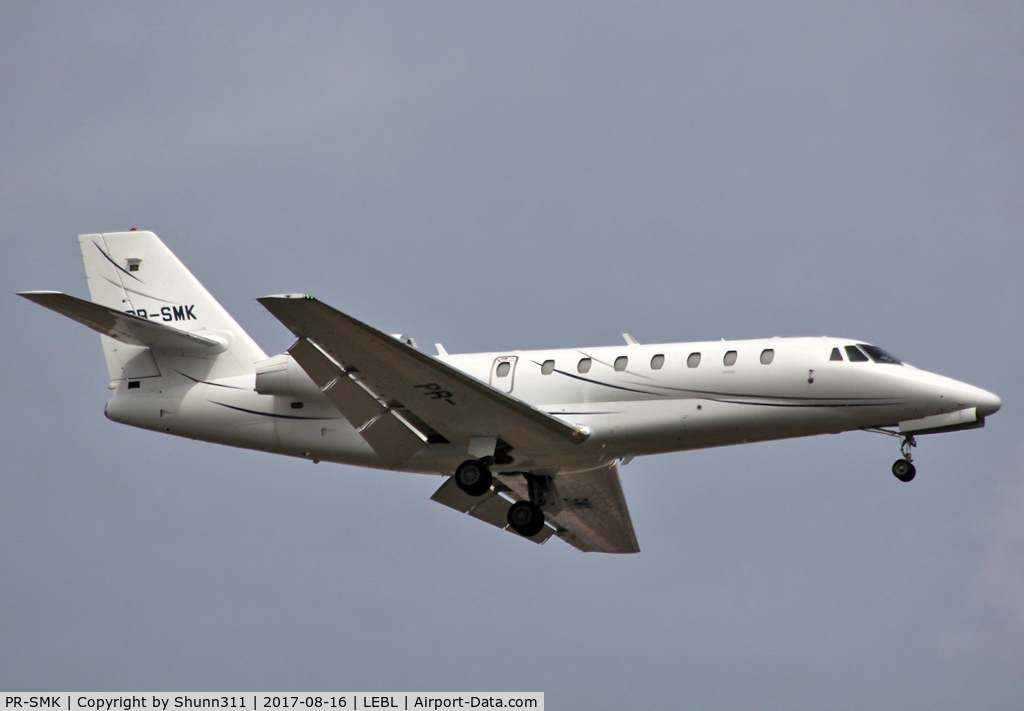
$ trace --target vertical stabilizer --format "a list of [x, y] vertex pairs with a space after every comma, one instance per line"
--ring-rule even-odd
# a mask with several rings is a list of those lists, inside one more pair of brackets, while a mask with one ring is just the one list
[[[79, 239], [93, 302], [197, 335], [226, 340], [227, 349], [216, 356], [217, 375], [221, 377], [255, 372], [253, 363], [267, 358], [261, 349], [154, 233], [146, 231], [79, 235]], [[149, 348], [124, 344], [102, 335], [103, 345], [111, 380], [160, 376]]]

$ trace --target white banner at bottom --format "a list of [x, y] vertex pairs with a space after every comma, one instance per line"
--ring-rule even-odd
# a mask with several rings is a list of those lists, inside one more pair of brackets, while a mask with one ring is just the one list
[[84, 693], [55, 692], [37, 693], [0, 692], [0, 711], [134, 711], [138, 709], [149, 711], [170, 711], [192, 709], [234, 709], [248, 711], [296, 710], [301, 711], [329, 711], [340, 709], [351, 711], [381, 709], [409, 711], [455, 709], [524, 709], [544, 711], [544, 692], [383, 692], [281, 693], [247, 692], [217, 693], [208, 692]]

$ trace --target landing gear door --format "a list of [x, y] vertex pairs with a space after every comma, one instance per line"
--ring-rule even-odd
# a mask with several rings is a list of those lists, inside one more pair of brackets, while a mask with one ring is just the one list
[[489, 382], [491, 386], [506, 393], [511, 393], [514, 386], [515, 371], [518, 358], [517, 356], [506, 356], [497, 358], [493, 361]]

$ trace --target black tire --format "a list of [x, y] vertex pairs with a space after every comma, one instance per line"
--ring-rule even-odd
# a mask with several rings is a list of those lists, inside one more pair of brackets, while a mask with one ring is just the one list
[[470, 496], [477, 497], [481, 496], [490, 490], [493, 479], [491, 472], [485, 464], [479, 460], [468, 460], [457, 467], [454, 477], [457, 485], [464, 493]]
[[916, 468], [912, 463], [909, 465], [909, 469], [904, 478], [903, 481], [908, 483], [913, 480], [916, 475]]
[[916, 474], [916, 468], [911, 462], [906, 459], [899, 459], [892, 465], [892, 472], [895, 477], [902, 482], [907, 483], [913, 480]]
[[508, 509], [507, 519], [510, 527], [524, 537], [532, 537], [541, 531], [545, 522], [544, 515], [540, 508], [528, 501], [518, 501]]

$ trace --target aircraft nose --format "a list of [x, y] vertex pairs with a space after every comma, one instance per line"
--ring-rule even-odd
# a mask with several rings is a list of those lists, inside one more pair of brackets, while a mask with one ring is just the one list
[[1001, 407], [1001, 400], [997, 395], [979, 388], [975, 388], [977, 392], [975, 397], [977, 413], [979, 417], [985, 417], [998, 411]]

